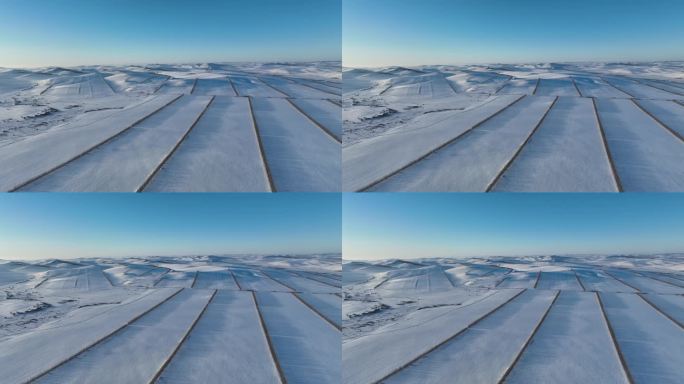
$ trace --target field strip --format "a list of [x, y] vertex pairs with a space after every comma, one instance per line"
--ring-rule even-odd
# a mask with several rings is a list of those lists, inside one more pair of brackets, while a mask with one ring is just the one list
[[669, 319], [644, 300], [640, 295], [615, 293], [599, 293], [607, 317], [614, 332], [616, 342], [620, 349], [630, 373], [633, 382], [645, 382], [672, 383], [679, 382], [684, 375], [684, 356], [681, 352], [684, 344], [684, 333], [679, 325]]
[[154, 116], [181, 97], [180, 95], [153, 97], [141, 103], [110, 115], [103, 119], [90, 124], [82, 125], [75, 124], [71, 127], [44, 133], [0, 149], [0, 162], [7, 165], [0, 168], [0, 190], [16, 191], [68, 164], [79, 159], [91, 151], [108, 143], [120, 136], [139, 124]]
[[595, 116], [592, 102], [589, 98], [569, 97], [560, 97], [529, 141], [522, 149], [492, 190], [507, 192], [551, 192], [555, 191], [600, 192], [613, 192], [618, 190], [603, 143], [600, 129]]
[[[292, 270], [294, 271], [290, 271], [290, 273], [315, 281], [337, 288], [341, 288], [341, 285], [336, 283], [334, 284], [320, 278], [326, 278], [328, 277], [315, 275], [317, 278], [312, 277], [311, 273], [300, 272], [296, 271]], [[335, 279], [330, 279], [333, 280]]]
[[260, 271], [270, 278], [275, 280], [296, 292], [327, 293], [333, 293], [339, 291], [340, 288], [331, 286], [312, 279], [308, 279], [292, 272], [288, 270], [274, 269], [270, 269], [268, 273], [264, 270]]
[[558, 79], [541, 79], [537, 90], [535, 95], [540, 96], [580, 96], [580, 95], [571, 78], [560, 78]]
[[263, 80], [264, 79], [260, 77], [256, 77], [259, 81], [273, 90], [283, 95], [288, 98], [294, 97], [291, 94], [287, 93], [281, 89], [277, 88]]
[[287, 99], [291, 103], [309, 118], [323, 129], [335, 139], [339, 143], [341, 143], [342, 137], [342, 129], [341, 108], [331, 103], [326, 99]]
[[463, 332], [389, 377], [382, 380], [383, 383], [418, 383], [435, 384], [447, 381], [454, 383], [498, 383], [526, 345], [526, 341], [531, 337], [549, 309], [558, 293], [550, 291], [526, 290], [512, 300], [466, 328]]
[[486, 191], [519, 150], [523, 146], [554, 104], [556, 100], [552, 97], [525, 97], [517, 103], [481, 125], [468, 131], [450, 144], [435, 151], [423, 160], [403, 170], [374, 187], [373, 191]]
[[612, 278], [625, 285], [633, 289], [638, 293], [642, 292], [639, 288], [623, 280], [608, 272], [604, 269], [601, 270], [601, 271]]
[[674, 136], [680, 140], [684, 142], [684, 137], [676, 131], [671, 128], [658, 118], [649, 111], [643, 107], [640, 103], [635, 100], [637, 99], [631, 99], [634, 104], [645, 113], [649, 116], [655, 121], [663, 128], [665, 129]]
[[[196, 317], [183, 335], [181, 339], [176, 345], [169, 355], [164, 361], [160, 368], [157, 371], [152, 379], [147, 383], [150, 384], [155, 383], [158, 379], [164, 370], [169, 364], [176, 355], [178, 351], [191, 333], [199, 321], [205, 313], [208, 307], [213, 300], [218, 290], [213, 290], [213, 291], [207, 302], [205, 303], [200, 312]], [[194, 286], [194, 280], [193, 283]]]
[[622, 280], [629, 280], [631, 285], [638, 287], [641, 292], [671, 294], [684, 294], [684, 287], [664, 281], [646, 276], [636, 271], [629, 271], [615, 270], [612, 275], [621, 275]]
[[303, 86], [314, 90], [317, 92], [323, 92], [324, 94], [336, 96], [340, 96], [340, 94], [328, 91], [299, 81], [297, 81], [291, 78], [284, 78], [287, 80], [291, 82], [300, 86]]
[[678, 139], [666, 130], [628, 99], [596, 99], [597, 108], [615, 166], [620, 176], [621, 184], [625, 191], [680, 191], [684, 189], [684, 169], [681, 165], [684, 161], [684, 142]]
[[[74, 316], [66, 323], [55, 323], [53, 327], [40, 329], [33, 332], [4, 339], [0, 344], [0, 358], [8, 364], [0, 365], [0, 372], [5, 383], [20, 383], [31, 382], [64, 365], [84, 351], [100, 343], [177, 295], [181, 290], [158, 290], [121, 305], [95, 315], [88, 311], [83, 311], [80, 316]], [[58, 340], [60, 342], [48, 342]]]
[[333, 383], [338, 384], [341, 376], [341, 336], [340, 332], [290, 293], [255, 292], [263, 319], [264, 323], [272, 342], [273, 348], [281, 367], [285, 380], [292, 383]]
[[629, 78], [632, 80], [638, 83], [669, 93], [681, 96], [684, 96], [684, 93], [681, 93], [681, 91], [674, 91], [659, 87], [654, 85], [649, 82], [645, 82], [639, 79], [635, 78]]
[[606, 313], [605, 307], [603, 301], [599, 292], [595, 292], [603, 318], [607, 327], [608, 327], [611, 338], [612, 343], [617, 354], [618, 354], [621, 365], [629, 383], [634, 383], [633, 378], [626, 361], [623, 353], [618, 342], [612, 325]]
[[244, 290], [263, 291], [270, 291], [291, 292], [292, 289], [272, 279], [260, 271], [249, 269], [237, 269], [233, 271], [237, 281], [239, 282], [239, 286]]
[[340, 143], [333, 139], [299, 112], [287, 101], [282, 98], [256, 98], [252, 100], [254, 116], [262, 140], [265, 156], [277, 191], [307, 191], [314, 192], [339, 191], [341, 174], [340, 161]]
[[252, 292], [243, 292], [219, 290], [213, 298], [189, 335], [159, 377], [158, 383], [221, 383], [227, 380], [238, 383], [272, 383], [280, 381], [277, 368], [269, 349], [267, 337], [261, 324]]
[[595, 293], [562, 291], [526, 348], [506, 378], [505, 383], [587, 383], [591, 382], [602, 383], [627, 383], [627, 379], [612, 340]]
[[[522, 294], [525, 290], [500, 290], [477, 301], [454, 309], [445, 307], [416, 312], [407, 320], [411, 322], [401, 328], [388, 326], [365, 336], [343, 343], [343, 384], [358, 384], [377, 383], [409, 366], [414, 362], [455, 338], [475, 324]], [[382, 354], [378, 354], [378, 345], [383, 345]]]
[[144, 181], [136, 190], [136, 192], [140, 192], [144, 191], [151, 181], [157, 174], [167, 161], [171, 158], [198, 123], [204, 115], [213, 102], [216, 96], [212, 96], [208, 102], [199, 114], [189, 127], [177, 141], [167, 154], [163, 157], [159, 163], [152, 171], [147, 177]]
[[298, 292], [292, 292], [292, 295], [298, 299], [298, 300], [312, 311], [318, 315], [318, 316], [337, 330], [341, 332], [343, 330], [342, 329], [341, 325], [337, 324], [327, 317], [311, 304], [307, 301], [302, 298]]
[[69, 163], [31, 183], [21, 190], [44, 191], [107, 191], [111, 192], [122, 191], [137, 191], [168, 152], [188, 130], [205, 109], [210, 100], [208, 96], [190, 96], [186, 95], [157, 114], [110, 140]]
[[485, 191], [490, 192], [496, 185], [503, 175], [517, 158], [525, 146], [530, 140], [537, 131], [544, 121], [550, 112], [557, 102], [559, 98], [555, 97], [548, 108], [541, 117], [522, 143], [518, 147], [517, 149], [509, 159], [504, 165], [491, 182], [486, 187]]
[[573, 271], [556, 271], [552, 272], [542, 272], [536, 288], [539, 289], [544, 289], [566, 291], [578, 291], [583, 290], [582, 287]]
[[274, 183], [272, 173], [268, 164], [264, 148], [264, 145], [261, 133], [255, 116], [254, 109], [254, 103], [252, 97], [248, 97], [249, 106], [250, 114], [254, 131], [257, 138], [260, 156], [266, 173], [270, 191], [275, 192], [277, 191]]
[[626, 94], [630, 96], [631, 98], [635, 98], [636, 97], [635, 95], [616, 85], [612, 83], [605, 78], [603, 77], [599, 77], [602, 81], [621, 92]]
[[624, 192], [622, 184], [614, 162], [605, 132], [598, 110], [596, 103], [596, 98], [592, 96], [592, 103], [595, 115], [599, 129], [603, 146], [610, 166], [611, 172], [617, 188], [618, 192]]
[[257, 298], [256, 292], [252, 291], [251, 293], [252, 295], [255, 307], [258, 313], [259, 321], [262, 329], [266, 337], [271, 357], [275, 365], [280, 379], [280, 383], [285, 384], [288, 382], [284, 374], [283, 369], [279, 360], [276, 352], [274, 346], [272, 338], [265, 323], [263, 315], [261, 310], [259, 306], [259, 301]]
[[663, 282], [680, 288], [684, 288], [684, 282], [680, 279], [671, 276], [667, 274], [654, 272], [648, 272], [642, 271], [638, 273], [643, 276]]
[[306, 292], [304, 293], [297, 293], [297, 296], [311, 306], [324, 317], [328, 321], [335, 325], [338, 330], [342, 331], [342, 324], [341, 309], [343, 300], [337, 291], [335, 294], [319, 293], [310, 293]]
[[[151, 383], [157, 372], [183, 341], [211, 298], [209, 291], [184, 289], [165, 302], [96, 345], [85, 350], [65, 364], [43, 376], [38, 382], [45, 383], [83, 382], [116, 383], [124, 382]], [[102, 376], [102, 372], [116, 372], [116, 375]], [[121, 367], [128, 367], [123, 371]]]
[[667, 313], [648, 298], [649, 297], [654, 296], [641, 293], [636, 294], [640, 297], [651, 306], [661, 314], [666, 317], [677, 325], [684, 330], [684, 323], [683, 323]]
[[[366, 191], [428, 157], [432, 154], [460, 139], [468, 132], [486, 123], [523, 99], [523, 95], [494, 96], [490, 101], [470, 110], [454, 114], [423, 127], [413, 128], [387, 135], [378, 136], [343, 149], [343, 191]], [[372, 169], [367, 166], [373, 164]], [[413, 144], [407, 147], [407, 143]]]
[[307, 113], [289, 98], [285, 99], [289, 102], [289, 104], [316, 126], [319, 128], [334, 140], [341, 145], [341, 138], [319, 122]]
[[221, 271], [198, 272], [197, 278], [193, 288], [204, 289], [238, 290], [240, 289], [235, 283], [229, 272], [226, 269]]

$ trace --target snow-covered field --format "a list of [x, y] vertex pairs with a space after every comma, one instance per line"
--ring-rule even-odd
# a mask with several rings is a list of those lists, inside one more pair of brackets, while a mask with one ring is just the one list
[[343, 262], [343, 383], [502, 383], [680, 383], [684, 373], [684, 253], [642, 256], [567, 256], [397, 260]]
[[483, 66], [426, 66], [411, 68], [343, 69], [343, 191], [553, 191], [576, 192], [655, 191], [684, 191], [684, 84], [684, 63], [680, 62], [655, 63], [495, 65]]
[[50, 260], [32, 262], [0, 261], [0, 375], [2, 383], [198, 383], [238, 382], [243, 383], [338, 383], [341, 376], [341, 264], [339, 255], [291, 256], [264, 256], [149, 257], [145, 258]]
[[78, 67], [74, 68], [0, 69], [0, 191], [314, 191], [339, 191], [341, 182], [340, 150], [342, 133], [341, 112], [341, 74], [339, 62], [318, 62], [303, 64], [274, 63], [258, 64], [217, 64]]

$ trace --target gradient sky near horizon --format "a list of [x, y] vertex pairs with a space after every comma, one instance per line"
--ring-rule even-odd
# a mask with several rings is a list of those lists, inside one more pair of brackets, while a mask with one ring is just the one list
[[420, 193], [356, 193], [343, 195], [343, 258], [364, 260], [395, 258], [503, 256], [565, 254], [638, 254], [684, 252], [684, 194], [665, 193], [603, 194], [582, 193], [578, 194], [518, 194], [450, 193], [442, 194]]
[[684, 21], [684, 0], [565, 0], [559, 1], [533, 0], [343, 0], [343, 65], [349, 67], [371, 67], [401, 65], [491, 63], [520, 63], [578, 61], [639, 61], [684, 60]]
[[0, 199], [0, 260], [58, 258], [196, 255], [249, 253], [254, 254], [292, 254], [337, 253], [341, 252], [341, 198], [339, 194], [280, 193], [276, 194], [249, 193], [212, 194], [172, 193], [168, 194], [94, 193], [79, 193], [73, 194], [48, 193], [44, 194], [1, 194]]
[[193, 1], [175, 0], [88, 0], [0, 0], [0, 67], [71, 66], [101, 64], [184, 63], [235, 61], [296, 61], [341, 60], [341, 0], [197, 0]]

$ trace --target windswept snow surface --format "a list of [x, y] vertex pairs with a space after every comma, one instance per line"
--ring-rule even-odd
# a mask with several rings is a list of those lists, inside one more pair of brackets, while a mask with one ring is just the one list
[[283, 255], [261, 256], [241, 255], [236, 256], [153, 257], [122, 259], [87, 259], [0, 262], [0, 375], [2, 383], [120, 383], [257, 382], [262, 383], [297, 382], [338, 383], [341, 373], [340, 354], [341, 332], [341, 288], [319, 281], [318, 276], [340, 281], [340, 255]]
[[682, 376], [684, 302], [681, 295], [684, 284], [684, 253], [633, 256], [571, 256], [497, 257], [461, 259], [429, 259], [365, 261], [343, 261], [344, 286], [342, 359], [344, 384], [397, 383], [571, 383], [589, 382], [614, 383], [649, 383], [653, 382], [674, 383]]
[[[684, 62], [655, 62], [651, 63], [551, 63], [545, 64], [396, 67], [343, 69], [343, 109], [342, 190], [347, 191], [433, 191], [610, 192], [625, 191], [684, 192], [684, 175], [680, 166], [684, 152]], [[557, 97], [551, 108], [540, 116], [540, 106]], [[509, 99], [523, 97], [520, 101], [509, 103]]]
[[264, 63], [116, 66], [0, 70], [0, 178], [0, 190], [68, 191], [251, 192], [274, 191], [340, 191], [341, 111], [341, 66], [339, 62], [314, 62], [310, 63]]

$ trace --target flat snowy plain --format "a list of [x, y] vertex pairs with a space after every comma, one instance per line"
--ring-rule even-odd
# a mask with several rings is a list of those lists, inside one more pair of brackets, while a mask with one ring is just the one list
[[341, 375], [341, 255], [317, 255], [313, 256], [222, 256], [159, 258], [49, 260], [33, 262], [0, 261], [0, 375], [2, 383], [217, 383], [230, 382], [253, 383], [339, 383]]
[[0, 191], [179, 191], [192, 192], [339, 191], [341, 183], [341, 64], [337, 62], [310, 63], [157, 65], [115, 67], [109, 66], [30, 69], [0, 69]]
[[458, 191], [481, 192], [488, 191], [607, 192], [630, 191], [684, 191], [684, 85], [684, 62], [613, 64], [546, 64], [522, 65], [389, 67], [377, 69], [343, 69], [343, 191]]
[[388, 383], [653, 383], [680, 383], [684, 373], [684, 254], [645, 256], [569, 256], [396, 260], [343, 262], [343, 384]]

